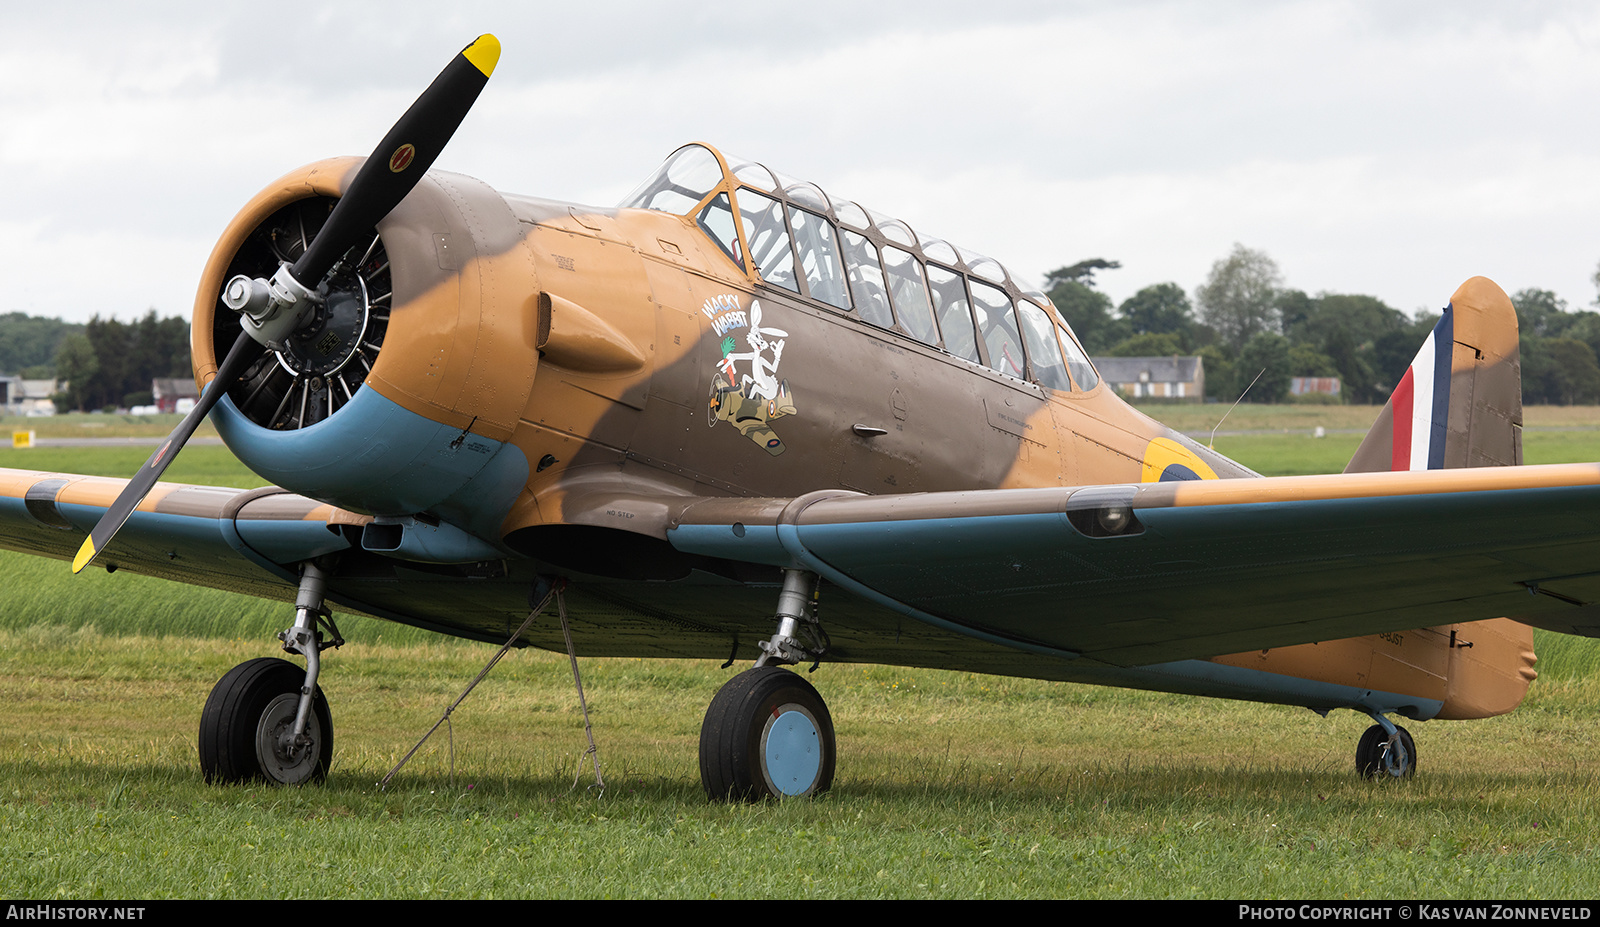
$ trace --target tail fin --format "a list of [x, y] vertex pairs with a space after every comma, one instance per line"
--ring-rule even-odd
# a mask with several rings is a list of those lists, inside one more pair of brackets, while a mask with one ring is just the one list
[[1473, 277], [1458, 288], [1430, 337], [1426, 340], [1347, 467], [1345, 473], [1513, 465], [1522, 463], [1522, 411], [1518, 327], [1515, 309], [1502, 289], [1485, 277]]

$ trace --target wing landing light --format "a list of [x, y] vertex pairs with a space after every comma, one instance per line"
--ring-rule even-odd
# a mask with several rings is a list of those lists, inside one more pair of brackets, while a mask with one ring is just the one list
[[397, 206], [421, 179], [465, 117], [493, 71], [501, 50], [495, 36], [486, 33], [456, 56], [402, 116], [364, 162], [313, 241], [293, 265], [283, 264], [271, 281], [238, 277], [228, 282], [222, 300], [241, 315], [242, 330], [195, 407], [144, 464], [89, 534], [73, 560], [73, 573], [81, 572], [106, 547], [222, 395], [226, 393], [259, 355], [315, 319], [320, 298], [317, 287], [362, 235]]

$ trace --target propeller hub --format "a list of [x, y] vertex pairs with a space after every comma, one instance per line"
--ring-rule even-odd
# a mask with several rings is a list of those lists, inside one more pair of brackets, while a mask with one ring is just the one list
[[261, 345], [280, 352], [284, 349], [285, 339], [302, 325], [321, 300], [320, 296], [300, 283], [293, 275], [290, 265], [283, 263], [270, 281], [241, 275], [230, 279], [221, 298], [227, 307], [240, 313], [240, 321], [242, 329]]
[[320, 377], [340, 371], [352, 361], [366, 331], [371, 307], [366, 282], [358, 273], [339, 274], [319, 291], [321, 302], [309, 318], [287, 338], [277, 353], [279, 363], [293, 376], [309, 375]]

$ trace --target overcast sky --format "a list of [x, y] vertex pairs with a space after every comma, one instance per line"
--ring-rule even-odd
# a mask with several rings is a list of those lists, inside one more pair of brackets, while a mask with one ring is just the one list
[[1236, 241], [1271, 255], [1293, 288], [1374, 295], [1405, 311], [1440, 308], [1461, 280], [1483, 273], [1511, 292], [1528, 286], [1554, 290], [1574, 309], [1592, 307], [1600, 248], [1600, 5], [1587, 3], [916, 2], [698, 3], [449, 3], [310, 3], [0, 3], [0, 309], [83, 320], [94, 314], [189, 313], [199, 272], [218, 233], [252, 194], [288, 169], [329, 155], [365, 154], [452, 56], [482, 31], [499, 36], [504, 57], [477, 105], [435, 166], [472, 175], [506, 191], [612, 206], [683, 142], [704, 139], [1001, 261], [1031, 284], [1052, 268], [1095, 256], [1123, 262], [1099, 283], [1118, 302], [1146, 285], [1172, 280], [1191, 292]]

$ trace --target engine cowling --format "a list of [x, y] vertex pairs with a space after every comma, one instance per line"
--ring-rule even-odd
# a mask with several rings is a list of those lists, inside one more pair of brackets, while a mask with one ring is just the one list
[[[379, 517], [429, 512], [481, 538], [498, 541], [500, 523], [528, 478], [528, 460], [510, 439], [530, 395], [538, 363], [538, 280], [522, 226], [501, 194], [471, 178], [432, 171], [345, 259], [322, 288], [317, 319], [260, 358], [216, 406], [211, 416], [228, 447], [252, 470], [288, 490]], [[234, 218], [215, 246], [200, 283], [193, 318], [193, 358], [197, 383], [208, 383], [238, 332], [238, 317], [219, 301], [223, 286], [233, 275], [270, 276], [282, 261], [294, 261], [360, 164], [360, 158], [326, 160], [294, 171], [263, 190]]]

